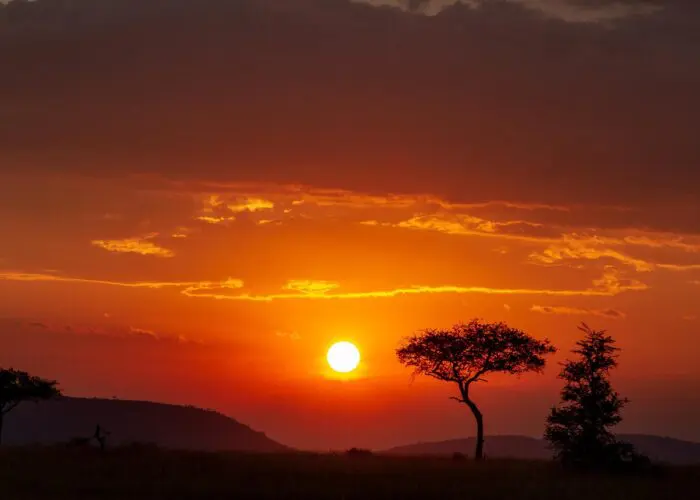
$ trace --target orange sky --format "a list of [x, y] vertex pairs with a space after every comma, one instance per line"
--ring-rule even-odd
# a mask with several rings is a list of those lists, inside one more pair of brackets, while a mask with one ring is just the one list
[[[475, 389], [489, 433], [541, 435], [546, 410], [558, 400], [557, 366], [577, 339], [579, 321], [610, 330], [623, 350], [616, 382], [631, 402], [621, 429], [699, 440], [700, 391], [700, 253], [699, 149], [689, 124], [700, 106], [692, 81], [700, 81], [700, 69], [683, 59], [686, 32], [661, 33], [657, 56], [627, 55], [623, 65], [598, 37], [622, 51], [654, 26], [654, 14], [609, 31], [595, 20], [543, 19], [514, 5], [486, 12], [456, 9], [431, 18], [337, 1], [329, 12], [318, 6], [283, 16], [255, 10], [255, 22], [269, 27], [269, 34], [211, 29], [234, 49], [225, 53], [179, 49], [181, 58], [159, 59], [176, 29], [164, 22], [147, 37], [136, 22], [130, 35], [77, 29], [69, 37], [28, 43], [5, 33], [0, 40], [15, 51], [0, 51], [0, 61], [17, 69], [0, 84], [0, 364], [58, 379], [67, 394], [144, 399], [217, 408], [284, 443], [305, 448], [380, 447], [472, 435], [472, 420], [466, 409], [448, 400], [452, 387], [416, 378], [397, 363], [393, 352], [402, 338], [421, 328], [446, 326], [475, 317], [505, 321], [537, 337], [549, 337], [560, 350], [543, 375], [496, 379]], [[333, 376], [325, 364], [325, 350], [337, 339], [355, 342], [364, 356], [359, 370], [350, 377]], [[475, 50], [462, 54], [439, 47], [468, 45], [474, 22], [500, 67]], [[530, 45], [496, 43], [494, 18], [518, 28]], [[569, 56], [543, 57], [539, 37], [568, 39]], [[228, 37], [255, 37], [260, 66]], [[37, 80], [38, 65], [51, 52], [52, 77]], [[144, 43], [143, 60], [126, 58], [134, 39]], [[411, 38], [378, 29], [388, 19]], [[91, 52], [95, 46], [111, 52], [106, 62]], [[331, 27], [327, 45], [310, 43]], [[548, 91], [541, 90], [543, 73], [554, 81]], [[372, 43], [386, 52], [361, 51]], [[669, 62], [664, 49], [679, 57]]]
[[[4, 327], [2, 361], [58, 378], [70, 394], [145, 398], [215, 407], [261, 428], [286, 443], [311, 446], [386, 445], [412, 438], [442, 438], [469, 433], [467, 415], [446, 399], [450, 389], [422, 380], [413, 381], [392, 355], [402, 337], [421, 327], [444, 326], [473, 317], [506, 321], [539, 337], [548, 336], [565, 352], [577, 337], [576, 323], [582, 320], [613, 332], [624, 351], [619, 377], [638, 398], [650, 383], [670, 378], [695, 383], [700, 377], [696, 360], [700, 236], [629, 228], [582, 227], [565, 223], [587, 207], [510, 206], [506, 203], [454, 204], [426, 195], [370, 196], [360, 193], [300, 186], [262, 185], [193, 186], [188, 192], [163, 180], [158, 188], [139, 189], [140, 178], [116, 182], [66, 176], [31, 179], [37, 192], [54, 192], [61, 213], [26, 199], [23, 212], [2, 215], [3, 233], [13, 235], [4, 248], [0, 287]], [[518, 390], [517, 404], [540, 416], [556, 398], [556, 366], [553, 362], [544, 377], [498, 380], [477, 390], [482, 400], [497, 408], [507, 391]], [[325, 349], [335, 340], [355, 341], [365, 357], [360, 370], [349, 381], [334, 380], [324, 362]], [[539, 421], [499, 423], [494, 414], [491, 431], [537, 433]], [[404, 406], [417, 407], [416, 421], [400, 432], [387, 430]], [[444, 411], [454, 415], [452, 425], [428, 430], [419, 422], [436, 420]], [[642, 416], [629, 428], [663, 432], [665, 427]], [[77, 191], [89, 192], [90, 202], [72, 195]], [[341, 428], [360, 426], [349, 439]]]

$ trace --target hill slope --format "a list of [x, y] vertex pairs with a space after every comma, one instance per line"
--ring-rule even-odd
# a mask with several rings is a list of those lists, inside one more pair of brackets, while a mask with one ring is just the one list
[[[638, 450], [656, 461], [675, 464], [700, 464], [700, 444], [676, 439], [656, 436], [631, 434], [618, 436], [622, 440], [632, 443]], [[485, 439], [485, 452], [488, 457], [497, 458], [538, 459], [549, 459], [552, 455], [545, 441], [525, 436], [490, 436]], [[418, 443], [385, 450], [387, 454], [402, 455], [450, 455], [456, 452], [473, 455], [475, 444], [475, 438], [465, 438], [438, 442]]]
[[50, 444], [66, 442], [75, 437], [90, 437], [98, 424], [110, 432], [109, 444], [153, 443], [163, 447], [204, 451], [225, 450], [268, 452], [285, 451], [286, 447], [253, 430], [247, 426], [216, 412], [202, 409], [149, 402], [97, 399], [63, 398], [57, 400], [35, 404], [25, 403], [9, 414], [5, 422], [4, 441], [7, 445]]

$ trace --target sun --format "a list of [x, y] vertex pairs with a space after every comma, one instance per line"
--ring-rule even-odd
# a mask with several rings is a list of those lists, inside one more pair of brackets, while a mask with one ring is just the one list
[[331, 368], [335, 371], [341, 373], [349, 373], [356, 369], [360, 361], [360, 353], [357, 347], [353, 344], [349, 342], [344, 341], [336, 343], [329, 348], [327, 355], [327, 360]]

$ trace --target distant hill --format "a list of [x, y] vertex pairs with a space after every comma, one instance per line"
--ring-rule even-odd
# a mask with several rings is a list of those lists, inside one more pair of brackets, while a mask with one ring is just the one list
[[151, 443], [168, 448], [209, 451], [224, 450], [234, 450], [258, 452], [277, 452], [289, 449], [251, 428], [217, 412], [189, 407], [147, 402], [118, 400], [67, 398], [35, 404], [25, 402], [7, 416], [3, 436], [4, 443], [10, 445], [44, 444], [65, 443], [76, 437], [90, 437], [98, 424], [111, 433], [108, 444]]
[[[649, 435], [630, 434], [618, 436], [621, 440], [632, 443], [638, 450], [656, 461], [674, 464], [700, 464], [700, 444], [676, 439]], [[485, 439], [485, 452], [487, 457], [498, 458], [531, 459], [550, 459], [552, 454], [544, 440], [521, 436], [490, 436]], [[419, 443], [393, 448], [385, 451], [386, 454], [419, 456], [424, 455], [451, 455], [456, 452], [461, 452], [469, 456], [473, 454], [475, 445], [475, 438], [466, 438], [437, 442]]]

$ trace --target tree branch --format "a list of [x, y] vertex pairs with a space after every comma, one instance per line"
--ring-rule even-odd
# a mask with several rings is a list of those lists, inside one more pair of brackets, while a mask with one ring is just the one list
[[467, 383], [470, 383], [480, 381], [487, 381], [485, 380], [480, 377], [489, 371], [485, 369], [482, 369], [472, 376], [467, 380]]
[[4, 415], [8, 413], [18, 406], [20, 402], [21, 401], [10, 401], [12, 402], [4, 403], [8, 406], [3, 405], [0, 408], [0, 414]]

